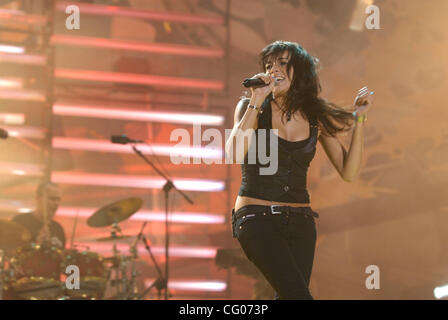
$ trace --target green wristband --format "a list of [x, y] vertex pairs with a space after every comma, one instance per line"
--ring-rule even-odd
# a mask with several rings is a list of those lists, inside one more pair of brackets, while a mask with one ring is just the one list
[[366, 121], [367, 120], [367, 116], [364, 114], [358, 117], [356, 112], [355, 110], [352, 114], [354, 117], [356, 122], [358, 123], [362, 123]]
[[362, 123], [366, 121], [367, 119], [366, 115], [361, 115], [363, 116], [357, 117], [357, 123]]

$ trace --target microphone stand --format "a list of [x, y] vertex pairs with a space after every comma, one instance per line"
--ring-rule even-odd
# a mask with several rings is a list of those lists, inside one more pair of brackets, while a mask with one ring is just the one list
[[[152, 163], [149, 159], [144, 156], [142, 152], [133, 145], [132, 148], [137, 155], [139, 156], [148, 164], [162, 177], [166, 180], [165, 185], [164, 183], [163, 189], [165, 197], [165, 277], [164, 281], [168, 284], [169, 274], [169, 227], [168, 212], [169, 196], [169, 192], [173, 189], [179, 193], [185, 200], [191, 204], [194, 202], [184, 193], [175, 187], [172, 181]], [[168, 290], [166, 284], [165, 293], [165, 300], [169, 299], [168, 298]]]
[[146, 294], [155, 286], [158, 292], [158, 297], [160, 300], [160, 292], [163, 288], [169, 294], [167, 283], [166, 279], [164, 279], [162, 272], [153, 255], [149, 245], [147, 241], [146, 236], [143, 236], [141, 240], [142, 240], [145, 246], [145, 247], [149, 254], [154, 265], [155, 266], [159, 276], [158, 277], [138, 298], [138, 300], [143, 299]]

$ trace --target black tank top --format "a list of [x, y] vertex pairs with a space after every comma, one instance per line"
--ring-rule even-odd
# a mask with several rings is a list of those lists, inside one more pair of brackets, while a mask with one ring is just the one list
[[[240, 196], [246, 196], [264, 200], [291, 203], [310, 203], [310, 198], [307, 189], [307, 174], [308, 168], [315, 154], [318, 135], [318, 129], [316, 119], [309, 120], [310, 130], [310, 135], [307, 139], [294, 142], [288, 141], [276, 136], [278, 141], [272, 143], [277, 143], [278, 147], [278, 167], [276, 172], [271, 175], [260, 175], [260, 168], [267, 167], [271, 164], [264, 165], [259, 162], [259, 157], [257, 151], [256, 163], [249, 165], [247, 153], [242, 169], [242, 181], [239, 193]], [[269, 129], [272, 129], [272, 120], [271, 99], [269, 96], [264, 102], [262, 106], [263, 112], [258, 119], [258, 129], [255, 131], [257, 139], [255, 142], [258, 151], [259, 133], [259, 129], [268, 129], [266, 136], [266, 154], [270, 156], [270, 139]]]

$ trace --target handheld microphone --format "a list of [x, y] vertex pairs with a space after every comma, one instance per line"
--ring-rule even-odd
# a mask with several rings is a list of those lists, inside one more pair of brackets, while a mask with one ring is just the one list
[[269, 85], [265, 83], [262, 79], [258, 78], [246, 78], [242, 83], [244, 87], [249, 88], [257, 88], [266, 86]]
[[116, 144], [120, 144], [137, 143], [141, 143], [145, 142], [141, 140], [136, 140], [128, 138], [127, 136], [123, 134], [124, 135], [115, 135], [111, 136], [111, 142]]
[[[262, 79], [258, 78], [247, 78], [242, 83], [244, 87], [249, 88], [258, 88], [267, 86], [270, 84], [266, 84]], [[273, 82], [278, 83], [278, 80], [276, 79], [273, 80], [275, 81]]]
[[0, 128], [0, 139], [7, 139], [9, 135], [8, 136], [8, 131], [7, 131], [4, 129]]

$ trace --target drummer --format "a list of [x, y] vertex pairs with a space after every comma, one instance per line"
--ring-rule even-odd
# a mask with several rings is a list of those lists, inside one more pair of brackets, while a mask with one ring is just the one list
[[[22, 225], [30, 231], [31, 235], [31, 242], [37, 243], [41, 243], [46, 240], [50, 241], [52, 245], [64, 248], [65, 246], [66, 239], [64, 231], [61, 225], [53, 219], [59, 206], [61, 199], [61, 195], [58, 184], [50, 182], [43, 183], [38, 186], [36, 194], [36, 208], [34, 212], [17, 215], [18, 216], [13, 217], [12, 221]], [[45, 208], [47, 211], [47, 216], [48, 228], [44, 228], [44, 216]]]

